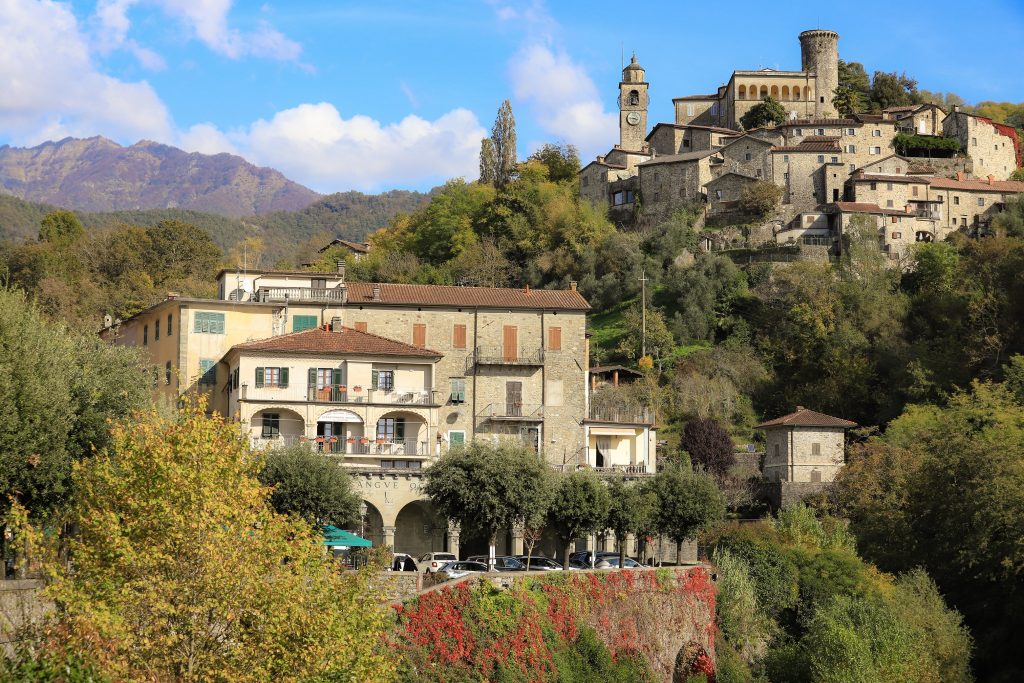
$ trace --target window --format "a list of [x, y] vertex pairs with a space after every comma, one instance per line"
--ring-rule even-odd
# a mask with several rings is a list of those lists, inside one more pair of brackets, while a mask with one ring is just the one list
[[613, 205], [619, 206], [623, 204], [623, 192], [619, 191], [613, 194]]
[[783, 161], [784, 163], [788, 163], [789, 161], [789, 155], [784, 155], [783, 157]]
[[413, 323], [412, 338], [412, 345], [417, 347], [424, 348], [426, 345], [426, 325], [421, 323]]
[[806, 218], [806, 222], [808, 225], [813, 224], [814, 220], [814, 216], [808, 215]]
[[587, 187], [589, 184], [589, 177], [585, 176], [581, 179], [581, 183], [583, 187]]
[[856, 146], [851, 144], [846, 146], [845, 151], [848, 153], [856, 153]]
[[887, 191], [892, 191], [893, 189], [893, 184], [892, 182], [888, 182], [886, 188]]
[[357, 321], [354, 325], [354, 330], [361, 332], [367, 332], [367, 321]]
[[376, 438], [391, 442], [404, 440], [405, 434], [405, 422], [404, 418], [381, 418], [377, 424], [377, 431]]
[[849, 172], [852, 173], [856, 170], [856, 164], [851, 163], [850, 165], [849, 163]]
[[629, 94], [628, 102], [630, 106], [639, 106], [639, 92], [636, 90], [632, 90]]
[[687, 107], [687, 116], [693, 117], [694, 113], [694, 107], [692, 104], [688, 104]]
[[886, 199], [886, 204], [887, 208], [892, 208], [894, 207], [894, 203], [892, 199], [888, 199], [887, 201]]
[[240, 368], [236, 367], [232, 375], [231, 383], [233, 389], [237, 390], [239, 388], [240, 380]]
[[198, 383], [201, 385], [206, 385], [211, 386], [216, 384], [216, 361], [204, 359], [205, 360], [200, 360], [200, 377]]
[[318, 327], [318, 317], [315, 315], [294, 315], [292, 321], [292, 332], [298, 332]]
[[971, 140], [971, 146], [977, 146], [977, 139], [976, 137], [972, 137]]
[[894, 240], [900, 240], [902, 236], [900, 232], [892, 232], [890, 237]]
[[818, 155], [817, 158], [818, 163], [824, 163], [825, 158], [824, 155]]
[[830, 158], [830, 162], [834, 164], [837, 163], [838, 163], [839, 160], [837, 156], [833, 156]]
[[311, 289], [318, 289], [322, 290], [326, 289], [327, 280], [323, 278], [311, 278]]
[[449, 447], [463, 446], [465, 443], [465, 431], [459, 430], [450, 430], [448, 433], [448, 437]]
[[459, 404], [464, 403], [466, 399], [465, 378], [454, 378], [450, 378], [450, 390], [451, 402], [454, 404]]
[[757, 178], [761, 178], [762, 176], [762, 169], [756, 169], [755, 171], [755, 175]]
[[873, 191], [877, 189], [877, 184], [875, 181], [871, 181], [869, 185], [871, 191], [872, 190]]
[[263, 413], [261, 419], [262, 427], [261, 434], [263, 438], [272, 438], [280, 435], [280, 414], [276, 413]]
[[466, 332], [466, 325], [462, 324], [457, 324], [453, 326], [452, 347], [455, 348], [462, 349], [466, 348], [467, 341]]
[[977, 205], [982, 208], [985, 204], [985, 199], [981, 197], [980, 196], [977, 200]]
[[170, 385], [171, 383], [172, 369], [172, 365], [171, 361], [167, 361], [165, 365], [165, 384]]
[[881, 148], [878, 146], [874, 146], [869, 148], [869, 154], [872, 155], [879, 155], [881, 152]]
[[225, 330], [225, 314], [217, 312], [195, 312], [194, 317], [195, 322], [194, 333], [224, 334]]
[[148, 324], [144, 325], [143, 332], [143, 346], [148, 345], [148, 335], [149, 329]]
[[898, 221], [898, 217], [896, 216], [892, 216], [890, 217], [890, 221], [892, 224], [896, 224]]
[[897, 175], [901, 174], [901, 168], [900, 166], [896, 166], [895, 168], [895, 172]]
[[561, 350], [561, 327], [549, 327], [548, 332], [548, 350], [557, 351]]
[[817, 128], [816, 134], [819, 136], [823, 136], [825, 135], [825, 131], [823, 128], [819, 128], [818, 130]]
[[404, 460], [382, 460], [380, 462], [380, 467], [383, 469], [397, 469], [420, 470], [422, 469], [422, 463], [417, 460], [410, 461]]
[[154, 337], [155, 341], [160, 339], [160, 321], [158, 318], [155, 323]]
[[883, 132], [879, 129], [874, 129], [872, 132], [872, 136], [875, 137], [881, 137]]
[[954, 196], [953, 199], [953, 204], [955, 205], [959, 205], [960, 203], [960, 197], [958, 196]]
[[394, 370], [371, 370], [371, 388], [383, 391], [392, 391], [394, 386]]
[[916, 186], [912, 186], [912, 196], [917, 197], [919, 193], [919, 187], [915, 185]]
[[717, 200], [721, 200], [723, 195], [722, 191], [720, 190], [715, 190], [715, 197]]
[[786, 171], [783, 175], [783, 177], [784, 181], [788, 182], [789, 178], [789, 173], [787, 172]]
[[847, 130], [847, 134], [852, 136], [855, 135], [856, 135], [856, 129], [854, 128], [848, 128]]
[[747, 152], [744, 156], [745, 161], [750, 161], [752, 157], [751, 153]]
[[172, 314], [168, 314], [167, 319], [166, 332], [167, 336], [171, 336], [172, 332]]
[[794, 131], [794, 135], [797, 136], [801, 136], [804, 134], [803, 133], [802, 129], [798, 128], [797, 127]]
[[817, 456], [821, 455], [820, 443], [814, 441], [811, 445], [811, 454]]
[[686, 148], [690, 147], [690, 141], [688, 138], [684, 138], [683, 141], [683, 147]]
[[255, 387], [268, 387], [287, 388], [289, 380], [289, 368], [285, 367], [257, 367], [255, 370]]
[[774, 444], [773, 447], [773, 454], [774, 458], [779, 458], [780, 454], [780, 449], [778, 444]]

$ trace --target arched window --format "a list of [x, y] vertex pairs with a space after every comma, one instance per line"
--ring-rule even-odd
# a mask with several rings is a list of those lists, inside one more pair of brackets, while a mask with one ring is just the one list
[[738, 99], [742, 100], [746, 98], [747, 90], [745, 85], [740, 85], [738, 89]]
[[639, 106], [639, 92], [636, 90], [632, 90], [629, 94], [628, 102], [630, 106]]
[[790, 99], [790, 90], [788, 85], [784, 85], [781, 90], [781, 96], [784, 101]]
[[779, 88], [776, 84], [771, 87], [771, 96], [776, 99], [778, 99], [779, 93]]
[[803, 92], [805, 101], [806, 100], [811, 100], [811, 95], [809, 86], [805, 86]]
[[768, 96], [769, 90], [768, 92], [768, 88], [766, 85], [762, 85], [761, 87], [760, 85], [760, 96], [763, 100], [763, 98]]

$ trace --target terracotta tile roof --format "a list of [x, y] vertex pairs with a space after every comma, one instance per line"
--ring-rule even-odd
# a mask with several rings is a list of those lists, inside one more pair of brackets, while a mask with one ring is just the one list
[[823, 141], [811, 141], [805, 140], [795, 146], [776, 146], [772, 148], [772, 152], [840, 152], [840, 148], [836, 139], [831, 139], [827, 142]]
[[1006, 181], [994, 180], [990, 183], [985, 179], [969, 179], [961, 181], [953, 179], [937, 177], [931, 177], [927, 179], [931, 187], [938, 189], [955, 189], [969, 191], [1000, 192], [1009, 193], [1024, 193], [1024, 182], [1016, 181]]
[[846, 213], [863, 213], [885, 215], [914, 216], [915, 214], [899, 210], [879, 207], [877, 204], [860, 202], [835, 202], [832, 204], [839, 212]]
[[858, 425], [854, 422], [831, 416], [798, 406], [796, 412], [759, 424], [754, 428], [759, 429], [781, 426], [822, 427], [853, 428]]
[[673, 98], [673, 101], [698, 100], [705, 100], [718, 99], [718, 95], [717, 94], [703, 95], [692, 95]]
[[915, 111], [924, 105], [918, 104], [913, 105], [904, 105], [900, 106], [888, 107], [882, 110], [883, 112], [888, 113], [894, 113], [911, 111]]
[[726, 135], [741, 135], [743, 132], [732, 129], [714, 126], [710, 126], [690, 124], [679, 124], [663, 122], [658, 122], [645, 139], [649, 139], [656, 129], [663, 127], [673, 128], [679, 130], [693, 129], [706, 130]]
[[[367, 303], [390, 305], [399, 305], [528, 309], [590, 310], [589, 304], [579, 292], [574, 290], [559, 290], [447, 286], [443, 285], [383, 284], [351, 282], [347, 285], [349, 306]], [[379, 299], [375, 300], [373, 294], [374, 287], [380, 287]]]
[[367, 244], [359, 243], [339, 238], [335, 238], [325, 246], [318, 250], [318, 253], [322, 253], [333, 246], [338, 245], [344, 246], [354, 252], [361, 253], [369, 253], [369, 248]]
[[440, 358], [442, 354], [433, 350], [417, 347], [384, 337], [342, 326], [341, 331], [331, 331], [321, 328], [317, 328], [236, 345], [232, 347], [233, 351], [248, 351], [282, 353], [352, 354], [365, 355], [407, 356], [427, 358]]
[[862, 123], [881, 123], [887, 120], [882, 114], [857, 113], [852, 115], [855, 121]]
[[862, 173], [857, 172], [850, 178], [856, 182], [876, 182], [880, 181], [885, 182], [907, 183], [920, 184], [930, 184], [931, 177], [900, 175], [893, 175]]
[[833, 142], [837, 142], [837, 138], [833, 136], [825, 136], [812, 135], [806, 136], [801, 140], [802, 143], [821, 142], [825, 142], [829, 143]]
[[853, 119], [845, 118], [822, 118], [820, 119], [794, 119], [785, 121], [776, 127], [812, 127], [816, 125], [829, 126], [856, 126], [859, 122]]

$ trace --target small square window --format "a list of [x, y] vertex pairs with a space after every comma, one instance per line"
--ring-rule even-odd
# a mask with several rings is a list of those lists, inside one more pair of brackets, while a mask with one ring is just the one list
[[854, 128], [848, 128], [847, 130], [847, 134], [851, 136], [856, 134], [856, 129]]
[[959, 205], [960, 203], [960, 197], [958, 196], [954, 196], [953, 199], [953, 204], [955, 205]]
[[833, 163], [838, 163], [839, 160], [837, 156], [833, 156], [830, 158], [830, 162]]
[[818, 163], [824, 163], [824, 155], [818, 155], [817, 159]]
[[818, 130], [817, 128], [816, 134], [819, 136], [823, 136], [825, 135], [825, 131], [823, 128], [819, 128]]
[[977, 205], [982, 208], [985, 204], [985, 199], [980, 197], [977, 200]]
[[783, 157], [783, 161], [784, 163], [788, 163], [789, 161], [789, 155], [784, 155]]
[[879, 129], [874, 129], [872, 132], [872, 136], [875, 137], [881, 137], [883, 132]]
[[821, 450], [820, 443], [815, 442], [811, 444], [811, 454], [817, 456], [821, 454]]
[[894, 203], [892, 199], [890, 199], [886, 201], [886, 204], [887, 208], [893, 208], [894, 204]]
[[891, 235], [893, 240], [897, 240], [901, 239], [902, 235], [900, 232], [892, 232]]

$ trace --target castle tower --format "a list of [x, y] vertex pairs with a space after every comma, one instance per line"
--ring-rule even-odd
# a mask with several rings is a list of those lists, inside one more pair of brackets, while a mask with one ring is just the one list
[[638, 63], [635, 53], [631, 59], [631, 63], [624, 68], [622, 74], [622, 80], [619, 85], [620, 91], [619, 99], [620, 119], [620, 150], [641, 152], [644, 148], [647, 126], [648, 84], [645, 80], [645, 71]]
[[802, 71], [816, 73], [816, 85], [815, 116], [821, 118], [837, 117], [837, 113], [832, 101], [838, 84], [838, 44], [839, 34], [828, 30], [810, 30], [800, 33]]

